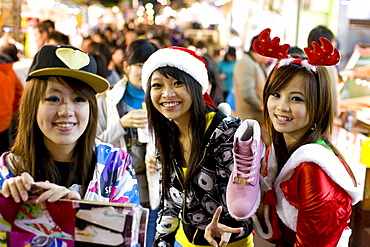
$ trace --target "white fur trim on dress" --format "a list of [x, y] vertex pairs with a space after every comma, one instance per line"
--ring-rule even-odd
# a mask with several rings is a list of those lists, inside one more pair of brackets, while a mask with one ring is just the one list
[[174, 49], [169, 48], [165, 48], [157, 51], [150, 56], [143, 66], [142, 73], [142, 84], [144, 91], [146, 91], [148, 80], [152, 73], [157, 69], [161, 67], [170, 66], [175, 67], [187, 73], [192, 76], [195, 80], [199, 82], [202, 87], [202, 95], [207, 91], [209, 82], [208, 77], [207, 70], [205, 65], [202, 61], [185, 51]]
[[[323, 146], [318, 144], [306, 144], [295, 151], [288, 160], [275, 180], [277, 164], [274, 153], [274, 147], [271, 148], [268, 159], [268, 177], [263, 180], [271, 185], [274, 180], [273, 185], [275, 189], [277, 200], [276, 210], [279, 217], [286, 226], [296, 232], [297, 222], [298, 210], [287, 201], [281, 188], [280, 187], [281, 182], [285, 181], [291, 178], [295, 168], [300, 164], [304, 162], [313, 162], [320, 166], [328, 175], [331, 179], [345, 190], [352, 197], [352, 205], [356, 204], [362, 197], [362, 190], [361, 186], [355, 187], [352, 180], [344, 166], [335, 154]], [[347, 247], [351, 232], [351, 228], [346, 228], [342, 233], [341, 237], [336, 247]], [[254, 224], [257, 234], [266, 239], [272, 235], [272, 231], [267, 233], [261, 232], [261, 228], [256, 216], [253, 217]], [[271, 224], [266, 217], [268, 226]], [[265, 204], [265, 210], [269, 207]]]
[[[321, 167], [333, 181], [343, 188], [352, 198], [352, 205], [356, 204], [362, 197], [362, 191], [360, 187], [355, 187], [351, 178], [344, 166], [335, 154], [322, 145], [316, 144], [306, 144], [295, 151], [286, 163], [277, 177], [274, 184], [277, 200], [276, 210], [279, 217], [283, 222], [287, 226], [291, 229], [296, 232], [297, 222], [298, 210], [287, 201], [281, 188], [280, 187], [281, 182], [290, 179], [296, 167], [303, 162], [311, 162], [315, 163]], [[342, 232], [343, 233], [337, 246], [348, 246], [348, 241], [350, 233], [347, 229]]]

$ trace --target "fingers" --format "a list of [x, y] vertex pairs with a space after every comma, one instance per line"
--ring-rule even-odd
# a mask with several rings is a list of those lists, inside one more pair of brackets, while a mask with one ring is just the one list
[[216, 210], [214, 216], [213, 216], [211, 224], [216, 224], [214, 223], [218, 224], [220, 215], [222, 211], [222, 206], [219, 206]]
[[31, 186], [34, 182], [33, 178], [27, 173], [22, 173], [21, 176], [13, 177], [8, 179], [4, 181], [3, 186], [3, 193], [4, 197], [8, 198], [11, 195], [16, 203], [18, 203], [22, 200], [24, 201], [28, 200], [28, 190], [30, 190]]
[[212, 219], [211, 223], [206, 227], [204, 237], [212, 246], [217, 247], [218, 247], [218, 245], [214, 238], [217, 237], [221, 236], [222, 232], [221, 234], [222, 229], [219, 226], [219, 218], [222, 210], [222, 206], [219, 206], [216, 210]]
[[205, 232], [204, 237], [209, 243], [211, 245], [215, 247], [218, 247], [218, 245], [216, 241], [215, 242], [214, 237], [216, 237], [213, 231], [212, 232], [212, 228], [213, 228], [211, 224], [213, 223], [211, 223], [205, 228]]
[[221, 235], [220, 247], [226, 247], [226, 246], [228, 243], [230, 239], [231, 235], [231, 233], [230, 232], [226, 232]]
[[81, 199], [80, 195], [76, 192], [70, 190], [65, 187], [57, 185], [52, 183], [46, 182], [38, 182], [37, 181], [36, 186], [45, 190], [36, 200], [37, 203], [41, 203], [46, 201], [50, 202], [54, 202], [58, 200], [63, 198], [68, 199], [74, 199], [79, 200]]
[[133, 110], [129, 112], [125, 115], [121, 117], [120, 122], [122, 126], [122, 127], [126, 128], [128, 127], [145, 128], [148, 122], [147, 118], [147, 114], [146, 110], [145, 110], [139, 109], [141, 110]]
[[[239, 233], [244, 229], [242, 228], [232, 228], [227, 226], [220, 223], [219, 222], [220, 215], [222, 211], [222, 206], [221, 206], [216, 209], [216, 210], [210, 224], [208, 224], [205, 230], [204, 238], [213, 246], [216, 247], [221, 246], [219, 247], [225, 246], [228, 244], [230, 237], [232, 233]], [[213, 239], [216, 237], [221, 237], [221, 240], [219, 244]]]
[[29, 173], [25, 172], [24, 171], [21, 175], [21, 178], [23, 183], [26, 190], [30, 190], [33, 183], [34, 183], [34, 179], [33, 178]]
[[151, 172], [157, 172], [159, 168], [159, 166], [157, 162], [156, 156], [153, 156], [145, 160], [146, 165], [147, 169]]

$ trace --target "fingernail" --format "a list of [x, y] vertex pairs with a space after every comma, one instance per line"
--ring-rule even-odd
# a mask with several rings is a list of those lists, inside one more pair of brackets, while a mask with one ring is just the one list
[[27, 201], [28, 197], [28, 195], [24, 194], [23, 196], [22, 194], [22, 199], [23, 201]]
[[16, 196], [14, 197], [13, 198], [16, 203], [18, 203], [20, 202], [20, 198], [18, 196]]

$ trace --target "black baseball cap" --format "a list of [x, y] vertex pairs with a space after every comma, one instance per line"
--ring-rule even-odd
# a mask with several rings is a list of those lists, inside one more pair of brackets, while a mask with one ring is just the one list
[[93, 88], [97, 94], [106, 91], [109, 87], [109, 82], [104, 78], [98, 75], [97, 74], [97, 65], [95, 60], [92, 55], [84, 52], [77, 48], [72, 46], [52, 45], [45, 45], [37, 52], [32, 62], [27, 79], [28, 80], [35, 77], [48, 76], [64, 76], [77, 79], [87, 84]]

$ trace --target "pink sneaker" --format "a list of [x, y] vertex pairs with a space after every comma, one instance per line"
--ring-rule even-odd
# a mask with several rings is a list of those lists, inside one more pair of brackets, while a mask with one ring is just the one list
[[260, 201], [260, 188], [259, 183], [260, 163], [261, 159], [264, 155], [265, 149], [264, 144], [261, 138], [261, 130], [258, 122], [247, 118], [239, 127], [235, 133], [233, 146], [234, 164], [227, 188], [226, 197], [227, 206], [232, 217], [238, 220], [245, 220], [249, 218], [257, 211]]

